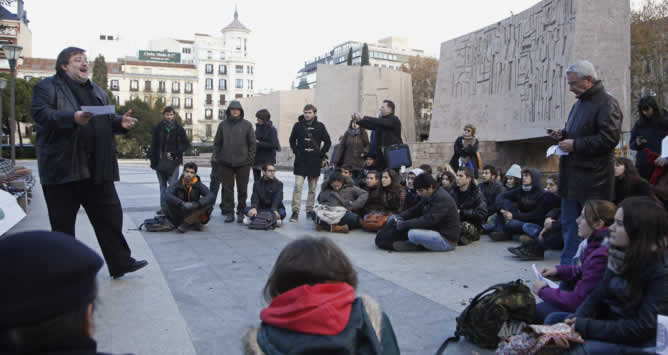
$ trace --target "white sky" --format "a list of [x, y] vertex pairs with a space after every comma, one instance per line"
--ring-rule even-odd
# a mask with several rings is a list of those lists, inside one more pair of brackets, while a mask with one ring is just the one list
[[378, 0], [338, 0], [332, 1], [276, 0], [190, 0], [186, 1], [166, 0], [119, 0], [111, 1], [89, 0], [24, 0], [33, 37], [33, 57], [55, 58], [60, 50], [71, 45], [82, 45], [102, 33], [117, 34], [144, 44], [150, 39], [170, 37], [191, 40], [194, 33], [216, 34], [233, 19], [234, 5], [238, 5], [240, 21], [252, 30], [249, 42], [249, 52], [256, 62], [255, 75], [256, 89], [288, 89], [305, 60], [313, 58], [348, 40], [375, 42], [382, 37], [395, 36], [408, 38], [409, 47], [424, 50], [427, 55], [438, 56], [442, 42], [470, 32], [510, 16], [510, 12], [518, 13], [536, 4], [538, 0], [414, 0], [410, 1]]

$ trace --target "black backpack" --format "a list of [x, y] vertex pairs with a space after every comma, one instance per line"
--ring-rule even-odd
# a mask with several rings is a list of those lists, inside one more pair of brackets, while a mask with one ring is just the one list
[[251, 222], [248, 227], [249, 229], [258, 230], [268, 230], [276, 228], [276, 219], [274, 213], [269, 211], [261, 211], [253, 218], [252, 218]]
[[443, 353], [449, 342], [458, 341], [462, 335], [473, 344], [489, 349], [496, 349], [501, 339], [497, 335], [504, 326], [512, 327], [511, 323], [518, 322], [533, 323], [536, 311], [536, 301], [529, 288], [520, 280], [495, 285], [478, 294], [456, 319], [457, 326], [454, 337], [447, 338], [435, 354], [439, 355]]
[[146, 232], [166, 232], [175, 229], [175, 227], [169, 220], [166, 216], [156, 216], [148, 219], [145, 219], [143, 223], [138, 227], [138, 230], [142, 230], [143, 227]]

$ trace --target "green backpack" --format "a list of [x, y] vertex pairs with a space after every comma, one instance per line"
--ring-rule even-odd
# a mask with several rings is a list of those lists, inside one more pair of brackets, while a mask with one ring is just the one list
[[512, 282], [495, 285], [478, 294], [456, 319], [457, 326], [454, 337], [447, 338], [435, 354], [439, 355], [443, 353], [449, 342], [458, 341], [463, 335], [469, 342], [487, 349], [496, 349], [500, 340], [498, 333], [503, 327], [512, 328], [512, 323], [518, 322], [533, 323], [536, 311], [536, 303], [535, 298], [528, 287], [520, 279]]

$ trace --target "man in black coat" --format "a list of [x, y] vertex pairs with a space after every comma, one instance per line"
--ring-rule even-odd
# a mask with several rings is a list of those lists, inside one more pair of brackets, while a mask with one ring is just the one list
[[365, 116], [363, 119], [359, 113], [354, 114], [354, 120], [359, 126], [376, 132], [375, 135], [375, 148], [377, 159], [377, 168], [381, 171], [388, 165], [384, 155], [385, 148], [395, 144], [402, 144], [401, 131], [401, 122], [395, 114], [395, 104], [389, 100], [385, 100], [380, 108], [380, 118]]
[[[159, 215], [165, 215], [167, 211], [167, 205], [165, 197], [165, 192], [168, 185], [170, 186], [176, 182], [179, 175], [179, 171], [178, 166], [183, 163], [183, 154], [190, 147], [190, 142], [183, 127], [175, 121], [175, 111], [173, 107], [168, 106], [163, 109], [163, 119], [153, 128], [150, 155], [151, 168], [156, 171], [159, 183], [161, 209], [156, 213]], [[166, 160], [168, 164], [161, 164], [161, 159]], [[167, 167], [173, 170], [171, 172], [167, 171]]]
[[330, 137], [324, 124], [318, 121], [317, 116], [317, 110], [314, 105], [308, 104], [303, 109], [304, 114], [299, 117], [299, 121], [294, 125], [289, 139], [291, 148], [295, 156], [294, 163], [295, 187], [292, 200], [292, 214], [290, 218], [291, 223], [297, 221], [301, 205], [301, 197], [304, 180], [308, 178], [308, 194], [306, 204], [306, 212], [309, 219], [313, 219], [313, 210], [315, 202], [315, 193], [322, 166], [322, 162], [330, 148], [331, 144]]
[[482, 230], [482, 226], [487, 218], [487, 207], [485, 199], [474, 180], [474, 172], [468, 167], [460, 167], [456, 175], [455, 181], [456, 183], [451, 192], [451, 195], [456, 203], [459, 213], [461, 229], [460, 236], [460, 245], [479, 240], [479, 236]]
[[276, 152], [280, 151], [281, 147], [279, 141], [276, 128], [272, 125], [271, 118], [269, 111], [265, 109], [261, 109], [256, 114], [257, 121], [255, 130], [256, 140], [256, 153], [253, 168], [254, 181], [260, 180], [262, 176], [261, 169], [267, 164], [276, 164]]
[[286, 211], [283, 202], [283, 183], [276, 178], [276, 167], [272, 164], [266, 164], [262, 169], [263, 173], [263, 177], [254, 182], [251, 200], [251, 206], [246, 208], [245, 214], [248, 218], [243, 223], [249, 224], [258, 213], [267, 211], [273, 213], [279, 227], [286, 216]]
[[614, 150], [619, 141], [623, 116], [617, 100], [606, 91], [602, 83], [598, 80], [594, 66], [589, 61], [579, 61], [569, 67], [567, 73], [569, 89], [578, 99], [571, 110], [564, 129], [548, 130], [548, 134], [554, 139], [559, 141], [560, 149], [569, 154], [560, 156], [559, 173], [559, 194], [562, 199], [562, 226], [564, 238], [564, 249], [561, 256], [561, 264], [567, 265], [572, 263], [579, 244], [576, 221], [586, 200], [593, 199], [612, 200], [614, 193]]
[[200, 231], [204, 230], [202, 224], [206, 224], [209, 219], [209, 215], [215, 202], [216, 197], [206, 186], [197, 175], [197, 164], [190, 162], [184, 165], [183, 173], [180, 179], [175, 183], [170, 186], [166, 193], [166, 198], [168, 206], [168, 217], [171, 223], [177, 226], [179, 232], [184, 233], [189, 229]]
[[52, 229], [74, 236], [76, 218], [79, 208], [83, 206], [94, 229], [109, 271], [112, 277], [117, 278], [146, 266], [146, 261], [132, 259], [130, 249], [122, 233], [123, 212], [114, 184], [119, 178], [113, 134], [124, 133], [135, 126], [136, 118], [130, 117], [130, 110], [122, 116], [113, 114], [95, 116], [83, 110], [82, 106], [98, 106], [109, 105], [109, 99], [104, 90], [88, 79], [90, 69], [84, 49], [69, 47], [59, 53], [56, 63], [56, 75], [43, 80], [34, 87], [30, 113], [37, 126], [36, 140], [39, 173]]
[[485, 165], [481, 170], [480, 177], [481, 182], [477, 185], [484, 196], [487, 207], [487, 215], [485, 219], [497, 212], [497, 207], [496, 203], [497, 199], [504, 191], [503, 186], [497, 179], [498, 173], [496, 167], [489, 165]]

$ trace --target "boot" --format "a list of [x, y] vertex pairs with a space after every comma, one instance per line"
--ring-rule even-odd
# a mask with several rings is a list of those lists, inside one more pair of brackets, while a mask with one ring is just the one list
[[349, 233], [350, 229], [349, 229], [348, 225], [344, 224], [345, 225], [332, 225], [331, 228], [331, 232], [336, 233]]
[[394, 242], [393, 242], [392, 246], [395, 251], [404, 252], [410, 252], [421, 251], [426, 250], [420, 245], [412, 243], [409, 241], [396, 241]]
[[516, 249], [514, 254], [518, 256], [520, 260], [544, 260], [544, 248], [537, 243], [525, 243]]
[[234, 215], [232, 214], [228, 214], [230, 215], [226, 215], [224, 222], [225, 223], [230, 223], [234, 222]]

